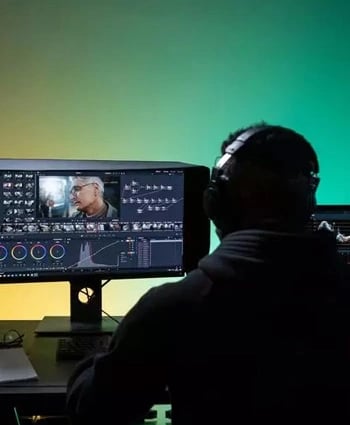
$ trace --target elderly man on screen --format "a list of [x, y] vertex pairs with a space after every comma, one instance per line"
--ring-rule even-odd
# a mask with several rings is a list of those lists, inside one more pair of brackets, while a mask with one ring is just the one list
[[100, 177], [94, 176], [78, 176], [71, 179], [70, 199], [72, 204], [77, 210], [72, 217], [77, 218], [114, 218], [118, 217], [118, 213], [117, 209], [104, 199], [104, 184]]

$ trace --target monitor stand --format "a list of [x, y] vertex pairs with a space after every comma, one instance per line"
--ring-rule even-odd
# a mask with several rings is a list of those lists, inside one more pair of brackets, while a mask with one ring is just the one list
[[76, 279], [70, 281], [70, 317], [60, 316], [45, 316], [39, 323], [35, 331], [38, 336], [53, 336], [66, 335], [89, 334], [112, 334], [123, 317], [111, 317], [102, 316], [102, 280], [94, 278], [90, 279]]

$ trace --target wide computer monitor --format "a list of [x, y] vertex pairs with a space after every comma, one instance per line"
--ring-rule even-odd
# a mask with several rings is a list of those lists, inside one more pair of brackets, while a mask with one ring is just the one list
[[348, 273], [347, 270], [350, 265], [350, 205], [330, 204], [320, 204], [311, 218], [310, 224], [313, 231], [317, 231], [321, 228], [334, 233], [337, 243], [337, 249], [343, 264], [346, 268], [344, 272]]
[[[102, 304], [102, 287], [106, 280], [182, 276], [194, 269], [198, 261], [209, 252], [210, 230], [209, 221], [202, 208], [202, 193], [208, 182], [210, 172], [207, 167], [177, 162], [83, 160], [0, 159], [1, 221], [0, 244], [0, 284], [64, 281], [70, 282], [70, 317], [46, 317], [40, 322], [37, 332], [42, 334], [74, 332], [109, 331], [115, 326], [109, 318], [101, 314]], [[82, 294], [88, 295], [82, 303]]]

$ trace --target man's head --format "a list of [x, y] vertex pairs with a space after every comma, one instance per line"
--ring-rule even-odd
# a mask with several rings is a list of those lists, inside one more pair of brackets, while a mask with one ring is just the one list
[[79, 176], [71, 178], [71, 184], [70, 195], [72, 203], [77, 209], [79, 211], [85, 212], [89, 215], [93, 215], [100, 208], [103, 203], [103, 199], [104, 185], [102, 181], [99, 177], [95, 176]]
[[279, 126], [273, 126], [263, 123], [238, 130], [232, 134], [222, 143], [221, 150], [222, 155], [212, 170], [211, 181], [204, 195], [204, 206], [208, 215], [213, 221], [217, 228], [219, 236], [224, 236], [232, 231], [251, 228], [290, 231], [302, 231], [316, 205], [315, 194], [319, 179], [317, 175], [319, 169], [317, 155], [308, 141], [301, 135], [290, 129]]

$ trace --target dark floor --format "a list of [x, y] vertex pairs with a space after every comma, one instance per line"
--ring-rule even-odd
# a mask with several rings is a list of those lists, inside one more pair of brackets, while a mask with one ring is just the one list
[[[52, 417], [54, 416], [46, 417], [36, 416], [30, 417], [26, 417], [18, 416], [13, 423], [15, 425], [69, 425], [68, 420], [64, 417]], [[150, 418], [145, 420], [141, 425], [171, 425], [171, 420], [167, 418], [168, 414], [166, 413], [170, 411], [170, 405], [155, 405], [150, 414]]]

